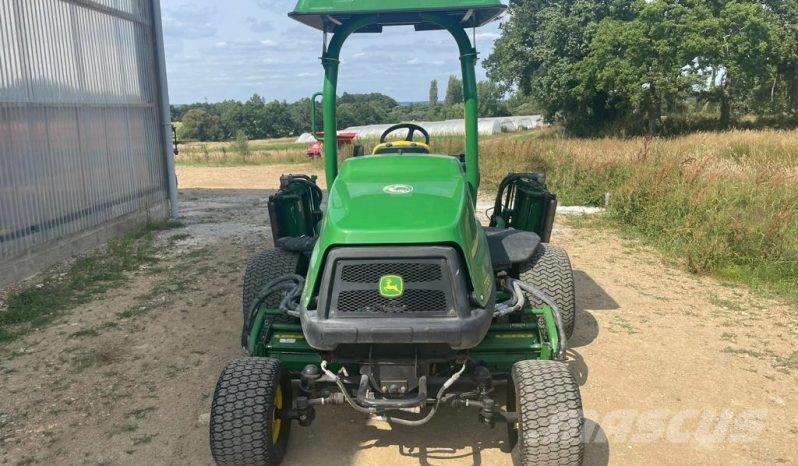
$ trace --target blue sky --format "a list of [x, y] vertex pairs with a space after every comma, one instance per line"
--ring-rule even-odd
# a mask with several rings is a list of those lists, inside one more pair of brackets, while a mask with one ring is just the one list
[[[286, 17], [296, 4], [295, 0], [162, 0], [163, 17], [170, 99], [174, 104], [230, 99], [245, 100], [255, 92], [268, 100], [275, 99], [291, 101], [308, 96], [321, 89], [322, 71], [319, 59], [323, 34]], [[402, 101], [427, 100], [429, 81], [438, 79], [442, 99], [448, 75], [459, 74], [459, 61], [456, 45], [448, 33], [439, 31], [416, 33], [409, 27], [393, 27], [380, 34], [356, 34], [347, 41], [341, 56], [339, 92], [381, 92]], [[487, 57], [498, 34], [498, 23], [493, 23], [477, 30], [477, 45], [481, 58]], [[478, 79], [484, 79], [485, 71], [478, 66]]]

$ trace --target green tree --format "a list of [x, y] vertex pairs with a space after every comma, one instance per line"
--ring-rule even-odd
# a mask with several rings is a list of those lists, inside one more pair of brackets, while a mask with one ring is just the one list
[[462, 104], [464, 100], [463, 94], [463, 90], [462, 81], [458, 78], [453, 75], [449, 77], [444, 103], [447, 105], [453, 105]]
[[[638, 130], [641, 123], [645, 122], [645, 129], [650, 133], [657, 132], [664, 109], [674, 110], [688, 96], [695, 79], [681, 71], [690, 60], [684, 55], [681, 44], [690, 33], [690, 10], [681, 3], [671, 0], [636, 1], [633, 6], [633, 16], [628, 19], [604, 18], [597, 25], [589, 45], [589, 52], [574, 68], [580, 85], [575, 89], [582, 100], [590, 100], [607, 96], [603, 103], [609, 114], [618, 119], [623, 127]], [[615, 123], [609, 119], [606, 123]]]
[[771, 94], [772, 101], [781, 88], [783, 95], [784, 109], [794, 114], [798, 113], [798, 0], [766, 0], [765, 3], [772, 9], [775, 19], [775, 45], [777, 53], [776, 74], [774, 78]]
[[[296, 102], [290, 104], [289, 110], [291, 117], [292, 134], [299, 134], [311, 131], [311, 126], [310, 103], [310, 98], [304, 98]], [[321, 107], [318, 103], [316, 104], [317, 110], [316, 114], [318, 119], [317, 124], [320, 129], [322, 126], [321, 114], [322, 115]]]
[[229, 139], [234, 137], [238, 131], [245, 127], [246, 123], [246, 117], [243, 104], [240, 102], [232, 100], [226, 100], [217, 104], [216, 105], [223, 131], [223, 139]]
[[763, 114], [797, 110], [798, 102], [798, 0], [558, 0], [515, 0], [510, 3], [511, 18], [503, 25], [494, 50], [485, 63], [489, 77], [508, 90], [515, 89], [522, 95], [540, 104], [548, 121], [561, 120], [574, 132], [594, 133], [607, 128], [656, 131], [662, 114], [683, 112], [691, 99], [709, 102], [718, 107], [721, 127], [730, 126], [735, 111]]
[[553, 2], [546, 0], [516, 0], [511, 2], [509, 20], [501, 26], [501, 36], [496, 42], [494, 50], [484, 63], [490, 78], [507, 89], [516, 88], [539, 103], [548, 121], [561, 120], [572, 128], [593, 128], [602, 124], [610, 115], [606, 104], [608, 96], [601, 94], [591, 95], [585, 92], [577, 76], [576, 67], [587, 55], [592, 37], [600, 21], [614, 12], [614, 17], [621, 19], [631, 16], [628, 1], [587, 0], [564, 0]]
[[428, 100], [430, 106], [436, 106], [438, 103], [439, 95], [438, 84], [437, 80], [432, 80], [430, 84], [429, 93], [429, 102]]
[[695, 62], [701, 65], [694, 68], [702, 77], [701, 69], [711, 70], [707, 93], [708, 99], [717, 102], [720, 108], [720, 125], [725, 128], [731, 124], [735, 105], [750, 110], [757, 110], [755, 100], [761, 100], [757, 96], [771, 83], [780, 59], [776, 42], [779, 36], [777, 17], [759, 0], [707, 1], [693, 0], [691, 6], [696, 12], [698, 34], [687, 45], [692, 46]]
[[264, 129], [265, 137], [270, 138], [276, 138], [287, 137], [294, 133], [292, 116], [289, 105], [285, 102], [275, 100], [265, 104], [262, 111], [264, 122]]
[[479, 106], [478, 108], [480, 117], [496, 117], [509, 116], [510, 112], [507, 103], [504, 99], [504, 92], [498, 85], [490, 81], [482, 81], [478, 83], [478, 100]]
[[267, 130], [267, 125], [265, 111], [265, 100], [260, 96], [255, 94], [243, 104], [243, 123], [241, 128], [245, 133], [249, 139], [263, 139], [268, 137]]
[[201, 109], [190, 109], [182, 117], [181, 133], [180, 135], [181, 139], [190, 139], [202, 141], [214, 141], [219, 140], [224, 136], [219, 118]]
[[512, 115], [524, 116], [529, 115], [541, 114], [543, 111], [539, 103], [532, 98], [520, 92], [515, 92], [506, 100], [506, 104]]

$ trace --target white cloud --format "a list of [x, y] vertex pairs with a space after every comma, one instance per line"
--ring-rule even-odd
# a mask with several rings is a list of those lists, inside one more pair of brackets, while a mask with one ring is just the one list
[[263, 33], [273, 31], [274, 27], [272, 23], [268, 21], [252, 17], [248, 17], [244, 20], [249, 26], [250, 31], [257, 33]]
[[[206, 100], [215, 101], [230, 99], [246, 100], [255, 92], [268, 99], [293, 100], [310, 95], [320, 88], [323, 72], [319, 59], [322, 39], [322, 33], [290, 20], [287, 15], [296, 4], [296, 0], [239, 0], [221, 3], [216, 0], [163, 0], [164, 25], [171, 98], [175, 104]], [[459, 74], [458, 52], [454, 40], [443, 31], [415, 33], [408, 27], [387, 28], [383, 34], [356, 34], [349, 39], [343, 51], [339, 92], [386, 92], [400, 101], [425, 100], [430, 79], [445, 82], [450, 74]], [[486, 58], [499, 31], [495, 23], [478, 31], [477, 42], [481, 57]], [[477, 77], [484, 78], [484, 71], [480, 69]]]
[[488, 40], [493, 41], [497, 39], [498, 39], [499, 35], [498, 33], [492, 32], [481, 32], [476, 34], [476, 37], [477, 41], [484, 40]]
[[182, 39], [189, 39], [206, 38], [216, 35], [217, 31], [213, 21], [215, 14], [215, 7], [213, 2], [208, 2], [206, 5], [198, 7], [187, 4], [182, 4], [178, 6], [165, 7], [162, 16], [164, 31], [164, 35]]

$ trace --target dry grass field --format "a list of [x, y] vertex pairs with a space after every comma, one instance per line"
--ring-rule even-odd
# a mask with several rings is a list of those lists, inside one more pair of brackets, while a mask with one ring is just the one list
[[222, 142], [194, 142], [179, 144], [180, 153], [176, 158], [177, 165], [192, 166], [200, 165], [207, 166], [232, 166], [283, 163], [301, 163], [307, 161], [306, 150], [308, 144], [297, 144], [293, 141], [297, 138], [284, 138], [280, 139]]

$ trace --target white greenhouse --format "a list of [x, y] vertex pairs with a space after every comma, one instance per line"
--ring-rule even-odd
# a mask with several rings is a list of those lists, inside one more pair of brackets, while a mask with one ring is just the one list
[[[478, 120], [478, 131], [481, 136], [489, 136], [507, 132], [513, 132], [532, 129], [544, 125], [541, 115], [532, 115], [528, 116], [519, 116], [484, 118]], [[413, 122], [425, 128], [432, 137], [439, 136], [459, 136], [464, 135], [464, 120], [460, 119], [429, 122]], [[356, 133], [359, 139], [378, 139], [392, 124], [379, 124], [375, 125], [355, 126], [341, 130], [340, 133]], [[300, 143], [310, 143], [315, 140], [310, 133], [304, 133], [295, 142]], [[406, 130], [398, 130], [393, 136], [399, 138], [404, 137]]]

